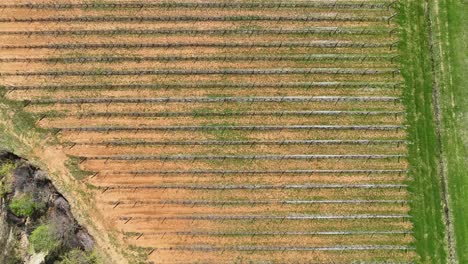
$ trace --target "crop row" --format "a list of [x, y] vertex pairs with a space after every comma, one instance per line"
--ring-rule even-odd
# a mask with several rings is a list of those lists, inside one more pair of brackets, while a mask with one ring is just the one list
[[25, 101], [25, 104], [52, 104], [57, 103], [64, 104], [103, 103], [203, 103], [226, 102], [287, 102], [396, 102], [402, 100], [398, 97], [381, 96], [379, 97], [363, 96], [359, 97], [345, 96], [280, 96], [278, 97], [182, 97], [178, 98], [174, 97], [144, 98], [75, 98], [49, 99], [40, 99]]
[[297, 154], [295, 155], [164, 155], [166, 156], [158, 155], [124, 155], [102, 156], [96, 156], [82, 157], [88, 160], [219, 160], [236, 159], [259, 160], [307, 160], [330, 159], [381, 159], [404, 158], [407, 156], [402, 154], [382, 155], [375, 154], [371, 155], [303, 155]]
[[392, 230], [394, 231], [327, 231], [305, 232], [296, 231], [278, 232], [217, 232], [195, 231], [182, 231], [160, 232], [152, 232], [130, 233], [125, 234], [128, 236], [139, 236], [137, 237], [152, 235], [150, 236], [159, 235], [166, 235], [189, 236], [289, 236], [293, 235], [306, 236], [329, 236], [360, 235], [408, 235], [414, 233], [411, 231]]
[[406, 184], [302, 184], [304, 185], [296, 184], [291, 184], [289, 185], [218, 185], [214, 186], [202, 185], [124, 185], [102, 186], [97, 187], [104, 190], [117, 189], [175, 189], [198, 190], [267, 190], [278, 189], [282, 190], [289, 189], [401, 189], [408, 187]]
[[228, 48], [281, 48], [304, 47], [329, 48], [380, 48], [392, 48], [398, 46], [398, 41], [394, 42], [386, 43], [359, 42], [339, 41], [316, 41], [314, 42], [260, 42], [250, 43], [242, 42], [204, 43], [124, 43], [90, 43], [68, 44], [45, 44], [7, 45], [0, 45], [0, 49], [80, 49], [107, 49], [120, 48], [124, 49], [153, 48], [178, 48], [201, 47]]
[[286, 82], [266, 83], [268, 82], [254, 83], [241, 82], [235, 83], [223, 83], [219, 82], [207, 83], [194, 82], [190, 83], [176, 83], [154, 84], [136, 84], [132, 83], [128, 84], [111, 84], [71, 85], [64, 84], [62, 85], [48, 85], [12, 86], [8, 85], [4, 88], [11, 91], [16, 90], [97, 90], [109, 90], [132, 89], [138, 90], [141, 89], [211, 89], [222, 88], [237, 89], [248, 88], [252, 89], [267, 88], [282, 88], [286, 89], [295, 88], [299, 89], [322, 88], [338, 89], [341, 88], [360, 88], [365, 89], [392, 88], [394, 89], [402, 87], [402, 83], [394, 82]]
[[346, 174], [364, 174], [368, 175], [383, 174], [392, 174], [403, 175], [407, 174], [407, 170], [362, 170], [356, 169], [354, 170], [189, 170], [173, 171], [151, 170], [129, 170], [105, 171], [99, 172], [95, 175], [154, 175], [172, 175], [176, 176], [181, 175], [219, 175], [223, 176], [228, 175], [288, 175], [298, 175], [329, 174], [339, 174], [337, 175]]
[[108, 203], [115, 206], [118, 204], [129, 204], [133, 206], [154, 204], [165, 205], [175, 204], [176, 205], [188, 205], [192, 206], [197, 205], [222, 206], [231, 205], [299, 205], [322, 204], [406, 204], [410, 201], [406, 200], [166, 200], [148, 201], [146, 200], [142, 201], [138, 200], [134, 201], [112, 201]]
[[197, 112], [196, 110], [191, 112], [93, 112], [71, 113], [43, 113], [44, 117], [67, 117], [76, 116], [80, 118], [105, 117], [207, 117], [205, 116], [212, 117], [251, 116], [321, 116], [319, 115], [326, 116], [393, 116], [397, 117], [405, 113], [402, 111], [248, 111], [244, 112], [238, 111], [213, 112], [203, 111]]
[[333, 16], [329, 15], [299, 16], [92, 16], [70, 17], [53, 17], [31, 18], [0, 18], [0, 23], [18, 23], [49, 22], [63, 23], [76, 22], [82, 23], [87, 22], [135, 22], [139, 23], [148, 22], [164, 22], [187, 21], [199, 22], [200, 21], [206, 22], [211, 21], [276, 21], [298, 21], [303, 22], [326, 21], [332, 21], [369, 22], [390, 21], [395, 15], [387, 17], [383, 16], [367, 16], [345, 15], [338, 14]]
[[405, 130], [406, 126], [400, 125], [296, 125], [254, 126], [212, 126], [206, 125], [208, 126], [147, 126], [143, 127], [121, 126], [104, 126], [98, 127], [94, 126], [70, 127], [56, 127], [60, 131], [92, 131], [96, 132], [125, 131], [207, 131], [240, 130], [251, 131], [257, 130], [260, 131], [271, 131], [294, 130], [360, 130], [371, 131], [375, 130], [380, 131]]
[[52, 30], [30, 31], [0, 31], [0, 35], [23, 35], [27, 36], [40, 35], [50, 35], [54, 36], [73, 35], [85, 36], [92, 35], [99, 35], [103, 36], [110, 35], [173, 35], [198, 35], [202, 34], [211, 35], [231, 35], [235, 34], [248, 35], [280, 35], [295, 34], [300, 35], [317, 34], [338, 35], [342, 34], [351, 35], [381, 35], [385, 34], [392, 35], [398, 32], [396, 28], [390, 29], [345, 28], [333, 27], [315, 27], [317, 28], [297, 29], [230, 29], [152, 29], [121, 29], [99, 30]]
[[170, 145], [174, 146], [195, 145], [221, 145], [219, 146], [246, 145], [250, 146], [257, 145], [286, 145], [284, 146], [293, 145], [399, 145], [397, 146], [406, 144], [406, 140], [262, 140], [224, 141], [211, 140], [191, 141], [149, 141], [145, 140], [139, 141], [131, 141], [119, 140], [117, 141], [85, 142], [77, 143], [68, 143], [73, 146], [78, 145], [92, 145], [115, 146], [129, 146], [127, 145], [135, 146], [139, 145], [146, 146], [150, 146], [159, 145], [166, 146]]
[[164, 2], [132, 2], [110, 3], [27, 3], [5, 4], [0, 4], [0, 8], [13, 8], [36, 9], [113, 9], [118, 8], [133, 9], [156, 8], [187, 8], [191, 9], [210, 8], [270, 8], [274, 9], [283, 8], [318, 8], [341, 9], [388, 9], [393, 7], [398, 1], [335, 1], [331, 2], [325, 1], [316, 1], [312, 2], [298, 1], [276, 2], [201, 2], [175, 2], [166, 1]]
[[208, 69], [192, 70], [179, 69], [173, 70], [127, 70], [109, 71], [105, 70], [99, 71], [64, 71], [22, 72], [1, 72], [0, 76], [103, 76], [126, 75], [138, 76], [147, 75], [273, 75], [296, 74], [337, 74], [360, 75], [368, 75], [391, 74], [395, 75], [399, 73], [399, 69], [380, 69], [334, 68], [290, 68], [286, 69], [228, 69], [212, 70]]
[[240, 56], [236, 55], [212, 56], [139, 56], [131, 57], [127, 56], [123, 57], [114, 56], [110, 57], [95, 56], [83, 57], [49, 57], [45, 58], [33, 57], [0, 58], [0, 63], [19, 62], [35, 62], [58, 63], [100, 63], [104, 62], [108, 63], [113, 62], [166, 62], [189, 61], [298, 61], [302, 62], [309, 61], [358, 61], [362, 62], [367, 61], [396, 61], [398, 57], [397, 55], [368, 55], [340, 54], [315, 54], [311, 55], [248, 55]]
[[283, 252], [288, 251], [341, 251], [372, 251], [379, 250], [377, 251], [386, 250], [401, 250], [403, 251], [414, 250], [415, 248], [411, 246], [378, 245], [361, 245], [363, 246], [353, 245], [332, 246], [324, 247], [298, 247], [278, 246], [274, 247], [262, 246], [227, 246], [223, 247], [202, 245], [198, 246], [179, 246], [163, 247], [155, 248], [155, 250], [162, 251], [200, 251], [204, 252], [221, 251], [247, 251], [251, 252], [256, 251], [279, 251]]
[[[408, 210], [410, 201], [406, 200], [357, 200], [353, 199], [339, 200], [302, 200], [299, 196], [298, 200], [282, 200], [278, 201], [260, 200], [243, 200], [239, 201], [234, 199], [209, 200], [191, 200], [193, 197], [182, 197], [181, 200], [167, 200], [169, 199], [155, 200], [159, 198], [147, 200], [122, 200], [127, 198], [121, 196], [117, 197], [111, 196], [107, 196], [104, 203], [110, 207], [124, 211], [140, 211], [148, 209], [155, 209], [162, 213], [159, 209], [171, 207], [180, 209], [178, 212], [182, 214], [195, 208], [206, 213], [210, 212], [217, 213], [230, 213], [233, 209], [239, 213], [256, 212], [261, 213], [268, 208], [273, 209], [269, 212], [284, 213], [299, 213], [305, 210], [309, 212], [321, 212], [325, 213], [325, 207], [328, 213], [341, 208], [349, 212], [377, 212], [404, 212]], [[219, 194], [223, 195], [223, 190], [217, 190]], [[335, 189], [335, 193], [339, 192], [342, 189]], [[307, 189], [298, 191], [307, 192]], [[379, 192], [379, 190], [374, 189], [374, 192]], [[243, 190], [244, 193], [250, 190]], [[283, 192], [286, 193], [291, 191], [289, 190]], [[396, 191], [390, 189], [386, 191], [390, 191]], [[266, 196], [268, 192], [263, 192]], [[203, 189], [197, 192], [203, 192]], [[113, 193], [118, 193], [118, 190]]]
[[348, 220], [371, 219], [399, 219], [403, 221], [407, 219], [411, 218], [411, 216], [406, 214], [378, 215], [371, 214], [349, 215], [285, 215], [284, 216], [278, 215], [229, 215], [195, 215], [185, 216], [181, 215], [163, 216], [122, 216], [117, 219], [122, 221], [141, 220], [157, 220], [161, 221], [166, 220], [282, 220], [280, 221], [289, 220]]

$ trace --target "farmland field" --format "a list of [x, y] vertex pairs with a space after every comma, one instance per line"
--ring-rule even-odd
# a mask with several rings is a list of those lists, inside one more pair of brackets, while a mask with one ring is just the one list
[[[407, 9], [394, 1], [354, 0], [281, 2], [280, 1], [204, 1], [93, 2], [71, 1], [60, 5], [37, 1], [31, 5], [18, 2], [0, 4], [0, 84], [5, 87], [5, 99], [21, 104], [22, 109], [33, 116], [38, 127], [57, 139], [55, 143], [84, 173], [75, 176], [87, 185], [86, 192], [92, 193], [94, 205], [110, 233], [116, 231], [126, 247], [138, 248], [145, 260], [160, 263], [409, 263], [417, 262], [435, 263], [444, 258], [444, 249], [434, 250], [435, 257], [428, 261], [425, 256], [432, 248], [419, 243], [426, 228], [434, 223], [434, 245], [444, 236], [436, 173], [430, 172], [426, 182], [410, 171], [410, 165], [418, 164], [415, 148], [408, 150], [416, 131], [407, 127], [415, 115], [402, 73], [401, 41], [407, 41], [411, 33], [401, 34], [402, 11]], [[436, 216], [424, 214], [419, 199], [432, 191], [438, 194], [426, 206]], [[423, 185], [434, 180], [436, 185]]]

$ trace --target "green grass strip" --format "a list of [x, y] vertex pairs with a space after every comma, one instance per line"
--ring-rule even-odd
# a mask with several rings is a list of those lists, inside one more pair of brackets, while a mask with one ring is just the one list
[[432, 74], [428, 32], [429, 25], [425, 13], [424, 0], [407, 0], [400, 2], [400, 14], [398, 19], [402, 27], [402, 40], [400, 44], [401, 57], [405, 58], [402, 62], [402, 73], [405, 79], [406, 85], [404, 92], [404, 100], [407, 107], [408, 140], [413, 143], [408, 146], [410, 167], [409, 172], [413, 179], [409, 184], [411, 195], [412, 205], [410, 213], [414, 224], [414, 235], [416, 239], [414, 245], [420, 258], [417, 262], [434, 264], [441, 263], [446, 263], [447, 257], [445, 238], [445, 228], [442, 216], [442, 211], [441, 183], [437, 168], [438, 160], [438, 151], [435, 122], [433, 113]]
[[453, 234], [451, 238], [454, 248], [454, 255], [450, 257], [456, 261], [457, 257], [459, 263], [468, 263], [468, 226], [465, 221], [468, 217], [468, 163], [467, 159], [468, 155], [468, 122], [466, 118], [468, 111], [468, 91], [466, 87], [467, 79], [463, 72], [466, 68], [467, 64], [466, 60], [467, 48], [466, 44], [468, 40], [464, 19], [468, 13], [468, 5], [461, 0], [437, 0], [432, 3], [433, 30], [437, 44], [434, 51], [437, 55], [436, 62], [436, 76], [439, 82], [439, 101], [441, 120], [440, 124], [441, 134], [441, 157], [443, 161], [447, 178], [447, 186], [449, 209], [448, 213], [452, 221], [451, 226]]

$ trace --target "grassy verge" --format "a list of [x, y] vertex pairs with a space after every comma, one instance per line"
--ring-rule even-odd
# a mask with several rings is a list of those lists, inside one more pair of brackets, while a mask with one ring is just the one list
[[461, 0], [437, 0], [433, 5], [435, 20], [434, 30], [437, 38], [437, 51], [439, 55], [438, 75], [440, 80], [440, 103], [442, 119], [441, 125], [442, 131], [441, 138], [443, 159], [446, 166], [448, 183], [447, 188], [449, 194], [450, 210], [453, 220], [453, 229], [456, 247], [456, 252], [459, 263], [468, 263], [468, 227], [465, 222], [468, 217], [468, 164], [467, 160], [468, 154], [467, 148], [468, 144], [468, 122], [467, 118], [468, 110], [468, 90], [466, 84], [467, 79], [463, 73], [467, 66], [466, 57], [467, 51], [466, 44], [468, 39], [464, 25], [464, 14], [468, 14], [468, 5]]
[[[24, 111], [24, 106], [22, 102], [9, 100], [4, 97], [7, 91], [4, 87], [0, 87], [0, 149], [9, 151], [23, 157], [29, 157], [33, 150], [35, 148], [45, 144], [57, 144], [57, 139], [50, 130], [39, 128], [36, 124], [38, 117], [37, 115]], [[69, 168], [71, 173], [76, 179], [81, 180], [90, 175], [90, 173], [80, 170], [78, 163], [75, 159], [70, 159], [67, 165]]]
[[405, 79], [406, 85], [404, 93], [404, 98], [407, 110], [408, 137], [411, 143], [408, 147], [409, 155], [411, 181], [409, 182], [412, 202], [411, 210], [414, 226], [413, 230], [416, 241], [414, 245], [420, 258], [417, 262], [424, 263], [445, 263], [447, 258], [445, 243], [445, 228], [442, 216], [441, 182], [438, 173], [438, 150], [435, 122], [433, 113], [432, 74], [429, 41], [427, 34], [429, 25], [425, 15], [424, 0], [405, 0], [400, 3], [400, 14], [399, 19], [402, 26], [402, 38], [400, 47], [402, 62], [402, 73]]
[[[463, 15], [468, 8], [459, 0], [443, 0], [431, 1], [420, 0], [416, 1], [402, 1], [400, 23], [404, 27], [402, 44], [403, 72], [406, 82], [405, 100], [408, 108], [409, 137], [412, 143], [409, 148], [411, 160], [411, 176], [415, 179], [411, 183], [413, 198], [412, 214], [414, 218], [416, 241], [415, 245], [423, 263], [454, 263], [458, 257], [458, 263], [468, 263], [468, 251], [466, 247], [468, 236], [468, 229], [464, 220], [468, 218], [466, 203], [468, 199], [468, 188], [467, 151], [466, 147], [468, 139], [466, 133], [468, 126], [466, 115], [468, 108], [468, 92], [463, 86], [463, 67], [466, 63], [466, 38], [463, 34]], [[453, 249], [447, 251], [447, 241], [445, 237], [448, 229], [450, 233], [448, 246]]]
[[24, 111], [22, 102], [16, 102], [5, 99], [4, 95], [8, 92], [4, 87], [0, 87], [0, 149], [16, 152], [15, 154], [20, 155], [31, 152], [33, 148], [38, 145], [31, 139], [40, 137], [44, 139], [49, 138], [45, 130], [38, 128], [35, 124], [37, 117]]

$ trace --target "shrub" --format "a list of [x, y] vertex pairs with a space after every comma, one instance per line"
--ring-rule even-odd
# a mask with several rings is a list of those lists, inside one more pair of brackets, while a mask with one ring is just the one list
[[9, 193], [11, 193], [12, 189], [12, 183], [6, 178], [2, 178], [4, 179], [0, 179], [0, 198], [4, 197]]
[[72, 249], [72, 250], [63, 255], [62, 260], [57, 264], [97, 264], [98, 262], [97, 258], [95, 254], [82, 251], [78, 249]]
[[12, 182], [11, 177], [8, 177], [11, 173], [14, 168], [15, 168], [15, 164], [11, 163], [12, 162], [8, 162], [0, 165], [0, 198], [5, 196], [9, 193], [11, 192], [11, 186]]
[[9, 205], [10, 210], [16, 215], [18, 216], [25, 217], [30, 217], [35, 213], [43, 209], [44, 208], [44, 204], [38, 203], [36, 203], [30, 195], [24, 195], [26, 196], [17, 197], [13, 198], [13, 199]]
[[0, 178], [2, 178], [6, 176], [11, 173], [11, 171], [15, 168], [15, 164], [10, 162], [8, 162], [1, 165], [0, 166]]
[[52, 229], [49, 225], [40, 225], [32, 232], [29, 238], [30, 246], [31, 244], [31, 249], [35, 252], [52, 252], [59, 248], [60, 244], [60, 242], [55, 236]]

